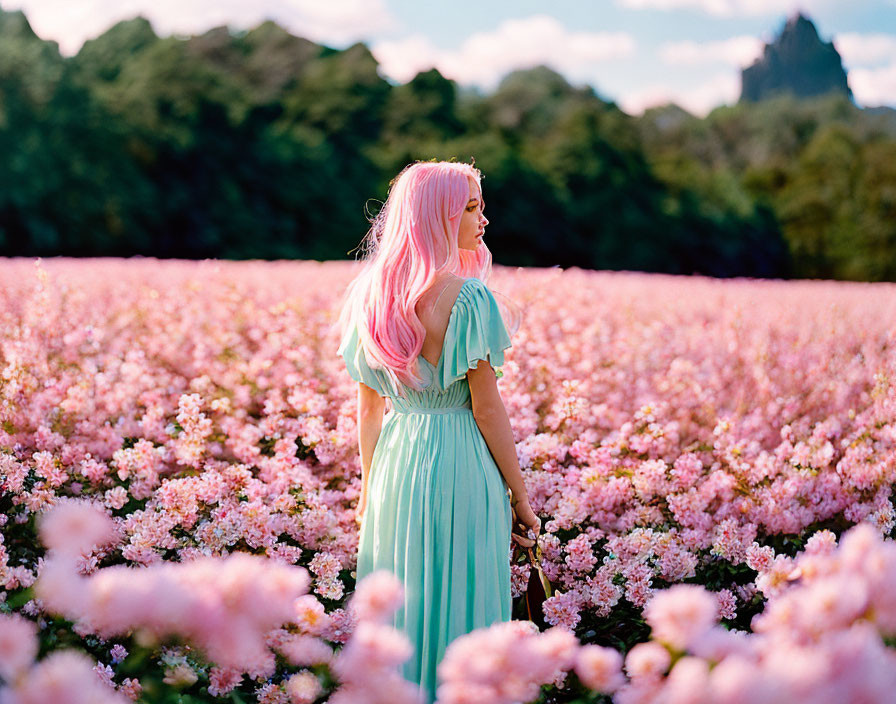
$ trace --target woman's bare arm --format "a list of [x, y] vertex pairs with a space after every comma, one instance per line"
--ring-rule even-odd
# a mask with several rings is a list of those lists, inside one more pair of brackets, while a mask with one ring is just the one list
[[362, 496], [366, 496], [369, 474], [375, 447], [379, 438], [382, 427], [385, 407], [385, 398], [363, 383], [358, 382], [358, 439], [362, 468]]
[[471, 393], [473, 416], [489, 448], [513, 495], [512, 504], [528, 498], [522, 476], [509, 418], [497, 387], [497, 378], [491, 365], [486, 360], [479, 360], [477, 367], [466, 372]]
[[471, 393], [474, 418], [484, 438], [495, 461], [512, 493], [511, 508], [515, 519], [530, 529], [527, 535], [512, 533], [512, 539], [525, 547], [531, 547], [535, 544], [541, 523], [530, 505], [520, 468], [510, 422], [504, 405], [497, 388], [497, 380], [493, 369], [487, 361], [479, 360], [477, 367], [466, 372]]

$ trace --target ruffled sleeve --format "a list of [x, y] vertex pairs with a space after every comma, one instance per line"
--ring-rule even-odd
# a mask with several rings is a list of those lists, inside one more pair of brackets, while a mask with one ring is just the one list
[[382, 380], [375, 370], [369, 367], [362, 348], [359, 342], [359, 337], [356, 325], [351, 324], [348, 329], [339, 346], [337, 353], [342, 356], [349, 374], [355, 381], [364, 383], [382, 396], [387, 395], [382, 386]]
[[477, 366], [478, 360], [486, 360], [495, 368], [504, 364], [504, 350], [512, 346], [510, 337], [493, 294], [481, 280], [472, 277], [462, 287], [449, 320], [439, 372], [442, 388], [446, 389], [452, 384], [465, 377], [468, 370]]

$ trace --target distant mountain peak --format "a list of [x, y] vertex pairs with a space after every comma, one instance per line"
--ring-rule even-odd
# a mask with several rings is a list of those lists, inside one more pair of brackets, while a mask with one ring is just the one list
[[762, 57], [742, 71], [742, 86], [741, 101], [756, 101], [782, 94], [789, 94], [799, 97], [810, 97], [835, 92], [852, 97], [840, 56], [831, 42], [822, 41], [812, 20], [799, 10], [787, 20], [779, 34], [772, 43], [766, 45]]
[[800, 10], [792, 14], [790, 18], [786, 21], [783, 32], [793, 31], [799, 26], [809, 29], [817, 35], [817, 31], [811, 19]]

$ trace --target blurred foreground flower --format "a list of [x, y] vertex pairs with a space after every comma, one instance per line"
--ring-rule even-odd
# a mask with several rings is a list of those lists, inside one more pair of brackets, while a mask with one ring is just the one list
[[574, 635], [562, 627], [554, 627], [542, 633], [532, 621], [510, 621], [495, 624], [487, 628], [478, 629], [451, 642], [438, 669], [440, 683], [437, 692], [439, 704], [458, 704], [479, 701], [494, 704], [506, 704], [531, 701], [539, 695], [541, 685], [549, 683], [575, 664], [578, 642]]
[[896, 635], [896, 542], [882, 538], [876, 528], [865, 522], [847, 530], [836, 549], [824, 537], [794, 558], [790, 578], [769, 600], [764, 611], [752, 620], [753, 633], [727, 630], [716, 623], [715, 596], [699, 585], [681, 584], [657, 592], [645, 608], [645, 616], [651, 627], [654, 640], [634, 646], [625, 657], [625, 668], [631, 680], [615, 694], [616, 704], [657, 704], [669, 702], [713, 702], [717, 704], [757, 704], [771, 702], [811, 702], [815, 704], [892, 701], [896, 686], [896, 653], [883, 641]]
[[[298, 620], [296, 601], [308, 591], [309, 577], [305, 569], [238, 551], [222, 558], [202, 557], [183, 563], [158, 563], [145, 567], [111, 566], [84, 578], [75, 570], [75, 551], [78, 546], [114, 534], [113, 520], [80, 501], [53, 508], [41, 518], [41, 535], [47, 543], [48, 555], [34, 588], [45, 609], [75, 621], [81, 628], [107, 639], [137, 629], [137, 640], [149, 645], [177, 635], [200, 647], [214, 664], [256, 677], [269, 677], [275, 670], [275, 656], [266, 645], [265, 636], [272, 629]], [[62, 528], [86, 527], [87, 536], [80, 542]]]
[[401, 583], [396, 576], [386, 571], [377, 571], [366, 576], [358, 585], [349, 602], [349, 608], [357, 620], [357, 625], [350, 639], [337, 656], [332, 668], [342, 685], [328, 700], [329, 704], [422, 704], [424, 696], [419, 687], [403, 678], [397, 669], [413, 654], [413, 646], [405, 635], [387, 623], [400, 605], [403, 595]]
[[105, 683], [94, 670], [94, 662], [85, 654], [72, 650], [59, 650], [52, 653], [39, 662], [33, 662], [38, 650], [36, 625], [17, 615], [0, 614], [0, 676], [8, 687], [0, 688], [0, 703], [10, 704], [130, 704], [130, 700]]

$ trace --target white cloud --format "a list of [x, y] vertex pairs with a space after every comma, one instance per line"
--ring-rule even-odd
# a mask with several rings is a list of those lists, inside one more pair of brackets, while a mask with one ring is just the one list
[[635, 41], [629, 34], [622, 32], [577, 32], [568, 30], [555, 18], [545, 15], [536, 15], [526, 18], [503, 21], [495, 30], [471, 35], [456, 49], [440, 49], [421, 34], [398, 40], [376, 42], [371, 49], [381, 66], [383, 73], [403, 83], [420, 71], [435, 67], [444, 75], [463, 84], [475, 84], [486, 90], [494, 88], [502, 77], [512, 70], [546, 64], [575, 81], [593, 75], [596, 64], [633, 55], [635, 51]]
[[833, 40], [835, 47], [843, 59], [844, 64], [848, 66], [866, 66], [893, 61], [896, 56], [896, 35], [879, 33], [870, 33], [866, 34], [856, 33], [843, 33], [835, 36]]
[[704, 42], [684, 41], [664, 44], [659, 48], [658, 53], [661, 59], [667, 64], [684, 65], [727, 64], [743, 67], [750, 64], [762, 55], [765, 43], [759, 38], [745, 35], [722, 40]]
[[396, 40], [389, 40], [377, 42], [371, 47], [371, 51], [379, 64], [382, 73], [399, 82], [406, 82], [415, 76], [418, 72], [432, 68], [442, 62], [441, 56], [442, 52], [425, 36], [419, 34]]
[[864, 106], [896, 105], [896, 60], [887, 66], [875, 68], [859, 68], [849, 71], [849, 84], [857, 103]]
[[250, 3], [239, 0], [93, 0], [9, 0], [3, 4], [6, 10], [22, 9], [38, 37], [58, 41], [63, 55], [76, 54], [84, 41], [98, 36], [117, 22], [140, 14], [148, 19], [157, 33], [163, 36], [172, 34], [183, 35], [203, 33], [214, 26], [227, 25], [234, 29], [249, 29], [268, 19], [274, 20], [293, 34], [316, 41], [339, 46], [366, 39], [372, 33], [395, 28], [397, 22], [382, 0], [257, 0]]
[[617, 4], [633, 9], [695, 10], [718, 16], [728, 17], [735, 16], [758, 16], [788, 14], [800, 9], [805, 13], [811, 13], [821, 8], [832, 6], [835, 0], [617, 0]]
[[862, 106], [896, 105], [896, 35], [880, 33], [841, 33], [834, 38], [834, 44], [843, 59], [843, 63], [848, 69], [848, 81], [856, 102]]
[[662, 84], [652, 84], [644, 88], [623, 95], [617, 102], [624, 111], [630, 114], [639, 114], [648, 108], [671, 103], [675, 103], [693, 114], [703, 117], [720, 104], [735, 104], [739, 98], [741, 86], [739, 77], [731, 72], [717, 74], [709, 80], [685, 89], [674, 89]]

